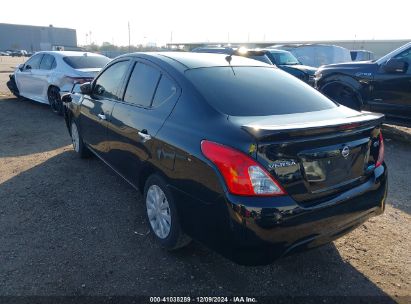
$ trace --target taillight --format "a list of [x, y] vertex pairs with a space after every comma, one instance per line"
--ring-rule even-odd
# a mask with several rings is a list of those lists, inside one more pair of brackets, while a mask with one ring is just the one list
[[376, 168], [382, 165], [384, 160], [384, 142], [381, 130], [379, 134], [379, 151], [377, 160], [375, 166]]
[[277, 196], [286, 194], [284, 190], [275, 179], [271, 177], [269, 173], [250, 157], [243, 153], [232, 148], [213, 142], [203, 140], [201, 143], [201, 149], [204, 155], [217, 166], [224, 179], [230, 193], [243, 196]]

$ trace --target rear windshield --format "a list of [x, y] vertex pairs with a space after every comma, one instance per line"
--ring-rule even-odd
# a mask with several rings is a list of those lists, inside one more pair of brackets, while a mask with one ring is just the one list
[[109, 58], [101, 56], [68, 56], [63, 58], [64, 61], [70, 66], [75, 69], [100, 68], [103, 68], [110, 60]]
[[296, 78], [275, 68], [265, 67], [214, 67], [208, 68], [193, 69], [186, 71], [187, 78], [191, 81], [211, 106], [225, 114], [235, 116], [259, 116], [289, 114], [318, 111], [332, 108], [338, 106], [317, 91]]

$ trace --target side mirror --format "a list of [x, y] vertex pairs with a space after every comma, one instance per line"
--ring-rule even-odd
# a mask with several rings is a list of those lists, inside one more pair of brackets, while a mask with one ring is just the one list
[[67, 93], [61, 96], [61, 101], [64, 103], [70, 103], [72, 101], [71, 94], [72, 93]]
[[91, 95], [92, 91], [92, 87], [90, 82], [87, 82], [85, 83], [80, 86], [80, 90], [83, 95]]
[[22, 71], [23, 71], [24, 67], [24, 64], [19, 64], [18, 67], [19, 70]]
[[397, 59], [393, 58], [389, 60], [384, 64], [383, 68], [386, 73], [404, 73], [407, 71], [408, 67], [408, 63], [405, 61], [401, 59]]

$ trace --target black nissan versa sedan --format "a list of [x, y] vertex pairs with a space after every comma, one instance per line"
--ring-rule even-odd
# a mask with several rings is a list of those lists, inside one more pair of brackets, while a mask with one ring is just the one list
[[381, 214], [384, 209], [387, 187], [387, 170], [383, 160], [384, 145], [380, 127], [383, 115], [360, 112], [336, 104], [306, 84], [275, 67], [247, 58], [222, 54], [171, 53], [136, 53], [118, 57], [105, 67], [92, 82], [81, 85], [81, 94], [64, 95], [65, 117], [74, 148], [80, 157], [86, 157], [91, 152], [100, 158], [134, 187], [142, 191], [149, 225], [154, 236], [164, 248], [171, 250], [184, 246], [193, 238], [240, 264], [266, 264], [279, 257], [329, 242], [348, 232], [372, 216]]

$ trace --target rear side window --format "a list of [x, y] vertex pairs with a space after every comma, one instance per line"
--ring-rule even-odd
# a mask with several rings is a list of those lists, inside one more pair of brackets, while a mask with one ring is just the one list
[[129, 65], [129, 61], [122, 61], [113, 64], [104, 71], [99, 77], [96, 81], [93, 88], [93, 96], [100, 98], [105, 98], [117, 100], [120, 100], [119, 93], [119, 89], [122, 82], [124, 76], [127, 70]]
[[43, 57], [43, 54], [38, 54], [33, 56], [26, 62], [25, 67], [30, 66], [31, 68], [32, 69], [39, 69], [40, 67], [40, 63]]
[[51, 55], [48, 54], [44, 55], [40, 65], [40, 69], [45, 70], [51, 70], [53, 67], [55, 60], [55, 58]]
[[80, 56], [68, 56], [63, 58], [64, 62], [68, 64], [71, 67], [75, 69], [99, 68], [103, 68], [110, 60], [110, 59], [104, 56], [96, 56], [82, 55]]
[[225, 114], [235, 116], [259, 116], [289, 114], [317, 111], [329, 109], [338, 106], [317, 91], [294, 77], [276, 68], [264, 67], [234, 67], [218, 67], [194, 69], [186, 71], [186, 76], [194, 85], [203, 96], [209, 104], [219, 111]]
[[160, 71], [151, 66], [141, 63], [137, 63], [135, 66], [128, 83], [124, 98], [124, 101], [141, 106], [146, 107], [150, 107], [160, 76]]
[[152, 104], [152, 107], [156, 107], [165, 102], [171, 98], [176, 94], [177, 90], [177, 88], [173, 81], [171, 81], [168, 77], [163, 74], [158, 85]]

